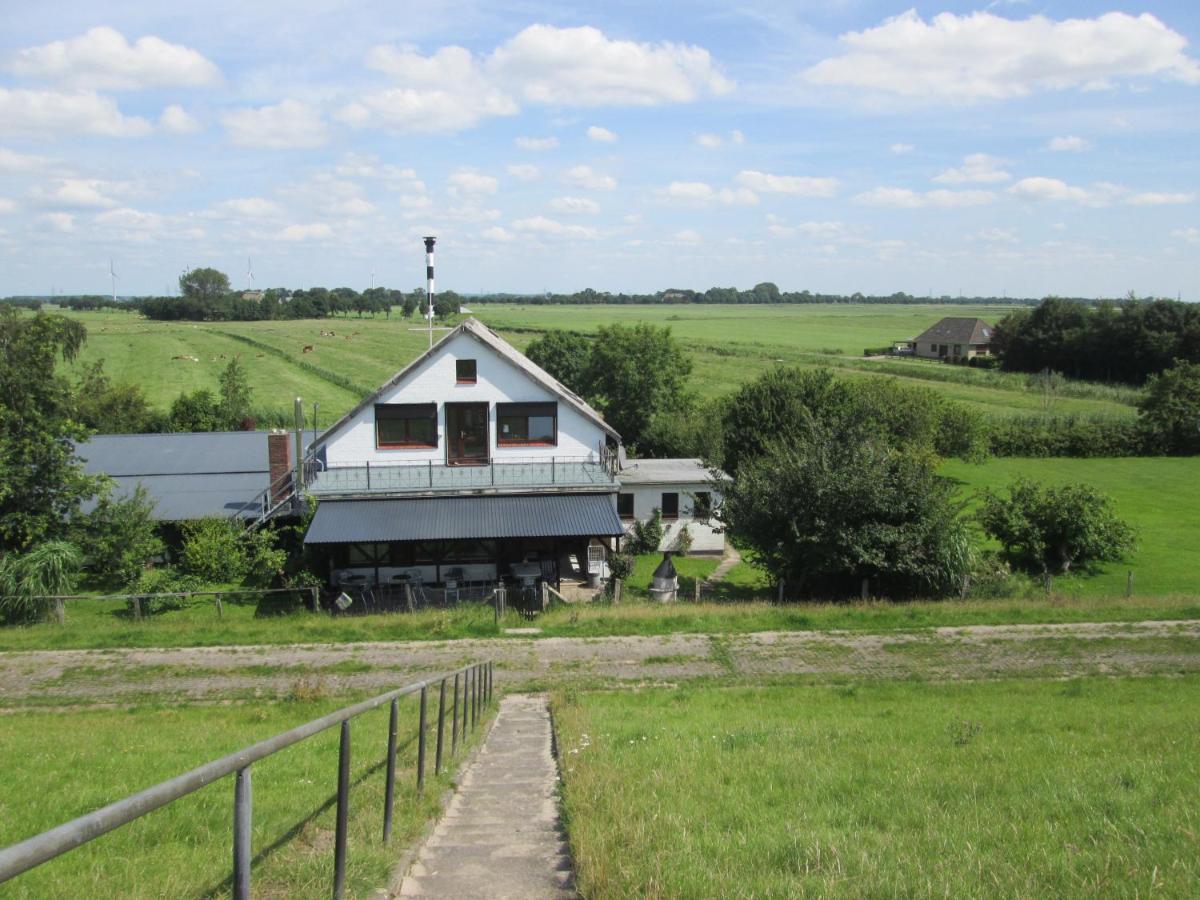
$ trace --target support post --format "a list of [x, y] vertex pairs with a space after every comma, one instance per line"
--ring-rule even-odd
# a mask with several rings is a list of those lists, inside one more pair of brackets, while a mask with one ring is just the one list
[[427, 715], [427, 688], [423, 685], [420, 692], [419, 703], [419, 723], [418, 746], [417, 775], [417, 792], [422, 794], [424, 787], [426, 747]]
[[458, 702], [460, 676], [456, 673], [454, 677], [452, 709], [451, 738], [451, 752], [453, 756], [457, 753], [458, 734], [458, 717], [459, 700]]
[[778, 603], [782, 604], [784, 599], [785, 583], [784, 579], [781, 578], [778, 584], [777, 599]]
[[251, 770], [249, 766], [237, 770], [235, 784], [234, 812], [233, 861], [233, 900], [250, 900], [252, 845], [252, 793]]
[[473, 700], [474, 705], [473, 716], [473, 727], [477, 727], [479, 719], [481, 693], [482, 687], [480, 666], [477, 664], [474, 668], [475, 670]]
[[55, 597], [53, 602], [54, 616], [57, 624], [61, 626], [65, 625], [65, 604], [62, 597]]
[[347, 851], [351, 744], [351, 720], [341, 722], [340, 737], [338, 783], [336, 817], [333, 900], [340, 900], [344, 896], [345, 884], [345, 871]]
[[869, 594], [869, 578], [863, 578], [861, 585], [861, 601], [867, 601]]
[[444, 732], [446, 697], [446, 679], [444, 678], [440, 681], [439, 692], [438, 720], [435, 755], [435, 774], [441, 774], [443, 762]]
[[388, 843], [391, 835], [393, 818], [398, 725], [399, 705], [399, 699], [395, 698], [391, 701], [386, 765], [385, 802], [383, 832], [383, 843]]
[[621, 601], [622, 585], [622, 579], [618, 578], [613, 578], [613, 605], [619, 605]]
[[140, 621], [142, 617], [142, 612], [141, 599], [138, 595], [132, 598], [135, 619]]
[[221, 599], [219, 595], [214, 594], [214, 598], [216, 606], [217, 613], [219, 619], [223, 619], [223, 608]]

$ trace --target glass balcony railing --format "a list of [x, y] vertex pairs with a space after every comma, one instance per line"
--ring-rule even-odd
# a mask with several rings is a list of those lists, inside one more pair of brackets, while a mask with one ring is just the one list
[[325, 468], [307, 467], [308, 490], [315, 494], [393, 493], [492, 489], [613, 486], [616, 478], [610, 464], [594, 458], [580, 457], [545, 457], [519, 460], [506, 459], [473, 465], [448, 465], [442, 462], [392, 464], [372, 463]]

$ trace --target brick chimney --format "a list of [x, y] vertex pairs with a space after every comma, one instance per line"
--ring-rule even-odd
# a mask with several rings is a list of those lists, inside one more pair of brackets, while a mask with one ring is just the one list
[[268, 434], [268, 452], [269, 484], [273, 487], [271, 499], [273, 505], [287, 496], [290, 488], [290, 481], [284, 477], [292, 471], [292, 437], [289, 432], [281, 430], [274, 430]]

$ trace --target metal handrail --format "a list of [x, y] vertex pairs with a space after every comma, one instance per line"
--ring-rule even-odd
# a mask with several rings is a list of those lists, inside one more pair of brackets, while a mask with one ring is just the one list
[[[337, 725], [341, 725], [335, 847], [334, 898], [343, 897], [347, 849], [351, 719], [391, 701], [391, 714], [388, 739], [383, 842], [390, 840], [394, 797], [399, 698], [414, 694], [420, 694], [420, 716], [418, 740], [417, 785], [419, 793], [424, 788], [427, 720], [427, 693], [430, 686], [438, 686], [439, 696], [435, 773], [442, 771], [447, 683], [453, 678], [451, 753], [457, 752], [459, 740], [478, 724], [480, 714], [492, 700], [494, 666], [491, 660], [468, 665], [434, 678], [410, 684], [347, 707], [227, 755], [20, 842], [0, 850], [0, 884], [229, 775], [236, 774], [234, 805], [233, 896], [239, 900], [248, 900], [250, 893], [251, 845], [251, 764]], [[459, 691], [460, 677], [462, 681], [462, 707], [460, 728]]]

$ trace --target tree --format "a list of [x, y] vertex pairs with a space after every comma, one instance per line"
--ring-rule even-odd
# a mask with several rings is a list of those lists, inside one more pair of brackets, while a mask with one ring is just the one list
[[85, 369], [78, 382], [74, 394], [74, 418], [90, 429], [106, 433], [141, 433], [154, 430], [161, 420], [150, 408], [139, 385], [128, 383], [114, 384], [103, 370], [104, 360], [98, 360]]
[[684, 402], [684, 386], [692, 368], [692, 361], [674, 340], [669, 329], [645, 324], [600, 326], [583, 379], [588, 388], [587, 397], [599, 405], [607, 421], [622, 437], [626, 444], [638, 448], [655, 414]]
[[201, 388], [189, 394], [183, 393], [172, 403], [168, 419], [170, 430], [174, 432], [201, 432], [222, 430], [222, 420], [218, 399], [207, 389]]
[[95, 495], [101, 479], [86, 475], [74, 448], [89, 435], [86, 428], [73, 419], [70, 383], [54, 372], [57, 360], [73, 361], [86, 339], [86, 330], [80, 322], [40, 312], [31, 316], [7, 306], [0, 310], [0, 552], [24, 551], [41, 542], [64, 535], [70, 519], [78, 513], [80, 502]]
[[93, 575], [113, 580], [123, 586], [129, 586], [138, 580], [145, 567], [164, 552], [164, 545], [158, 534], [158, 525], [153, 516], [154, 502], [141, 484], [131, 496], [115, 498], [110, 490], [103, 491], [94, 509], [76, 522], [76, 543], [85, 549], [86, 567]]
[[231, 290], [229, 279], [224, 273], [212, 268], [199, 268], [190, 270], [179, 277], [179, 285], [182, 296], [194, 301], [206, 308], [215, 307]]
[[183, 571], [214, 583], [241, 581], [249, 569], [250, 559], [244, 540], [245, 531], [241, 525], [228, 519], [214, 517], [185, 522], [182, 527], [183, 543], [180, 562]]
[[1148, 381], [1145, 393], [1139, 405], [1139, 426], [1145, 436], [1146, 444], [1166, 453], [1185, 455], [1200, 454], [1200, 364], [1177, 362], [1173, 366]]
[[240, 361], [240, 357], [236, 356], [229, 361], [219, 377], [220, 387], [220, 398], [217, 413], [223, 427], [229, 430], [249, 430], [255, 426], [250, 416], [252, 391], [245, 370]]
[[950, 483], [935, 474], [936, 457], [920, 449], [890, 447], [886, 441], [863, 439], [846, 442], [831, 426], [815, 422], [787, 442], [768, 445], [763, 452], [742, 462], [737, 478], [720, 486], [725, 498], [718, 515], [774, 579], [785, 581], [790, 595], [806, 597], [844, 597], [858, 594], [863, 579], [870, 579], [874, 592], [890, 597], [941, 596], [959, 588], [972, 563], [971, 543]]
[[1048, 574], [1063, 573], [1101, 561], [1117, 561], [1134, 546], [1134, 534], [1131, 528], [1114, 514], [1110, 498], [1084, 484], [1066, 484], [1055, 487], [1043, 487], [1022, 478], [1010, 486], [1007, 498], [989, 491], [985, 492], [979, 518], [986, 533], [1000, 542], [1007, 557], [1013, 564]]
[[569, 389], [582, 396], [588, 393], [585, 376], [590, 360], [592, 341], [578, 332], [555, 330], [547, 332], [529, 344], [524, 354]]

